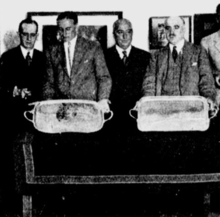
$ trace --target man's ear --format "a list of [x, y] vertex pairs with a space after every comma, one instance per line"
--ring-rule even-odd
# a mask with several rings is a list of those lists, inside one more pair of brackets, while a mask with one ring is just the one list
[[78, 35], [79, 27], [77, 24], [75, 27], [77, 35]]
[[186, 30], [186, 26], [185, 23], [182, 27], [182, 30], [185, 35]]

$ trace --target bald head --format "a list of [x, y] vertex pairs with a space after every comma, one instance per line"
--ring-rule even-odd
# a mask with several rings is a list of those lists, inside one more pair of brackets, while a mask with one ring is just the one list
[[118, 46], [125, 50], [126, 49], [131, 45], [133, 33], [132, 25], [130, 21], [126, 19], [118, 19], [113, 25], [113, 32], [116, 43]]
[[184, 39], [185, 29], [185, 22], [183, 18], [179, 17], [170, 17], [165, 20], [165, 27], [167, 40], [172, 44], [175, 45], [183, 39]]

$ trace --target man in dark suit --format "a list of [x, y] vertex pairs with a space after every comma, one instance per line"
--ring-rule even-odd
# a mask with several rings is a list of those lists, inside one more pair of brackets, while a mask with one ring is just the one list
[[42, 82], [43, 74], [45, 70], [45, 60], [44, 56], [42, 52], [34, 48], [37, 39], [38, 33], [38, 25], [36, 21], [35, 21], [28, 18], [20, 22], [18, 32], [20, 39], [20, 45], [12, 49], [5, 52], [1, 57], [1, 64], [0, 68], [1, 72], [1, 99], [5, 106], [7, 114], [11, 117], [13, 117], [13, 127], [17, 124], [19, 128], [22, 126], [21, 121], [26, 124], [26, 122], [23, 116], [23, 113], [28, 103], [36, 101], [41, 99], [42, 89]]
[[[6, 207], [11, 209], [11, 204], [19, 204], [14, 194], [14, 170], [12, 149], [12, 145], [17, 135], [25, 131], [33, 126], [25, 119], [23, 114], [25, 110], [29, 110], [28, 103], [40, 100], [42, 91], [42, 79], [45, 68], [45, 62], [43, 53], [35, 49], [34, 48], [38, 33], [38, 26], [37, 22], [28, 18], [20, 22], [18, 32], [20, 39], [20, 45], [3, 53], [0, 60], [0, 91], [1, 109], [0, 107], [1, 115], [1, 138], [4, 143], [2, 144], [0, 152], [2, 153], [1, 160], [2, 158], [1, 165], [2, 165], [1, 170], [4, 175], [4, 179], [2, 181], [1, 186], [4, 186], [3, 192], [4, 196], [3, 200], [4, 204], [0, 207]], [[10, 206], [6, 205], [10, 204]]]
[[118, 19], [113, 25], [113, 33], [115, 40], [116, 44], [112, 47], [107, 50], [106, 57], [107, 63], [112, 79], [112, 91], [110, 96], [111, 106], [114, 113], [114, 118], [111, 120], [112, 124], [112, 128], [123, 133], [128, 134], [128, 131], [131, 131], [137, 128], [136, 125], [135, 120], [129, 116], [129, 110], [133, 108], [138, 100], [141, 98], [141, 87], [144, 75], [149, 61], [150, 55], [149, 53], [145, 51], [135, 47], [130, 43], [132, 43], [133, 31], [132, 25], [130, 21], [126, 19]]
[[57, 18], [58, 33], [61, 41], [46, 50], [46, 57], [47, 59], [46, 64], [47, 72], [45, 78], [43, 95], [44, 99], [82, 99], [98, 101], [104, 110], [109, 110], [108, 101], [111, 89], [111, 78], [108, 71], [101, 46], [96, 42], [90, 41], [77, 35], [78, 21], [77, 15], [73, 12], [62, 12]]
[[173, 95], [181, 96], [200, 95], [206, 98], [210, 105], [210, 109], [213, 110], [216, 105], [216, 94], [213, 76], [208, 57], [205, 51], [202, 47], [191, 44], [184, 39], [185, 29], [185, 21], [180, 17], [169, 17], [165, 22], [166, 36], [169, 42], [167, 46], [157, 51], [153, 54], [146, 72], [143, 83], [143, 92], [144, 96], [158, 96], [162, 95], [175, 96]]

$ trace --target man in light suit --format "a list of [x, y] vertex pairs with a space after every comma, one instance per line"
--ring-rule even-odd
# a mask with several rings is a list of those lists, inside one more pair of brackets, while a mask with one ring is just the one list
[[[213, 72], [214, 77], [216, 82], [218, 97], [217, 95], [218, 103], [219, 105], [220, 103], [220, 89], [219, 91], [220, 85], [220, 30], [216, 32], [215, 32], [212, 34], [205, 37], [201, 40], [201, 44], [205, 49], [207, 52], [209, 56]], [[219, 4], [216, 9], [216, 21], [220, 27], [220, 4]]]
[[[129, 134], [128, 131], [133, 131], [134, 128], [137, 128], [136, 121], [129, 116], [129, 110], [133, 108], [138, 100], [141, 98], [141, 86], [146, 69], [149, 61], [150, 55], [148, 52], [138, 48], [132, 45], [133, 31], [132, 24], [129, 20], [125, 19], [119, 19], [114, 22], [113, 27], [113, 33], [115, 40], [116, 44], [112, 47], [107, 50], [106, 55], [107, 63], [112, 79], [112, 89], [110, 97], [111, 107], [114, 113], [114, 116], [111, 122], [114, 129], [122, 132], [123, 130], [127, 134]], [[113, 120], [115, 120], [115, 124], [113, 124]]]
[[68, 12], [68, 11], [59, 14], [57, 18], [58, 33], [60, 37], [61, 41], [46, 50], [46, 64], [47, 72], [44, 81], [44, 88], [43, 95], [44, 99], [82, 99], [98, 101], [104, 110], [109, 110], [108, 100], [111, 89], [111, 78], [108, 71], [102, 50], [99, 44], [85, 39], [77, 35], [77, 26], [78, 20], [77, 15], [73, 12]]
[[168, 17], [165, 22], [166, 36], [169, 42], [167, 46], [155, 52], [152, 56], [143, 81], [143, 96], [158, 96], [162, 95], [175, 96], [173, 95], [181, 96], [200, 95], [206, 98], [210, 105], [210, 109], [213, 110], [216, 105], [216, 94], [213, 75], [206, 51], [202, 47], [191, 44], [184, 39], [185, 29], [185, 21], [180, 17]]

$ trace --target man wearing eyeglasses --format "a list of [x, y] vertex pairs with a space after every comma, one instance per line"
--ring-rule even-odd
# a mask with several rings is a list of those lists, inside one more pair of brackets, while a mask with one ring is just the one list
[[57, 18], [58, 36], [59, 42], [56, 44], [49, 47], [46, 51], [46, 63], [47, 68], [44, 83], [44, 88], [43, 95], [44, 99], [80, 99], [97, 101], [104, 110], [109, 111], [109, 97], [111, 89], [111, 78], [108, 70], [106, 64], [103, 52], [100, 45], [96, 42], [85, 39], [77, 34], [78, 24], [78, 18], [76, 13], [69, 11], [58, 14]]
[[7, 96], [15, 98], [20, 99], [28, 102], [38, 100], [40, 92], [39, 88], [42, 80], [42, 74], [44, 70], [44, 58], [42, 52], [34, 48], [37, 39], [38, 33], [38, 26], [37, 22], [32, 20], [28, 18], [22, 21], [19, 25], [18, 33], [20, 40], [20, 45], [4, 53], [1, 58], [1, 75], [4, 79], [3, 78], [4, 83], [3, 86], [8, 85], [5, 88]]
[[[4, 188], [2, 191], [14, 198], [10, 193], [14, 193], [14, 170], [12, 156], [13, 158], [12, 149], [12, 144], [20, 133], [25, 132], [32, 127], [30, 122], [25, 119], [23, 114], [25, 110], [30, 110], [27, 103], [40, 100], [42, 91], [41, 88], [42, 77], [45, 69], [44, 58], [43, 53], [35, 49], [34, 48], [38, 33], [38, 24], [34, 21], [28, 18], [21, 21], [19, 25], [18, 32], [20, 43], [17, 47], [11, 49], [2, 54], [0, 61], [0, 100], [1, 108], [0, 106], [1, 120], [1, 129], [2, 140], [6, 142], [1, 148], [2, 157], [4, 160], [2, 163], [1, 171], [5, 174], [3, 181]], [[12, 202], [17, 203], [17, 200]]]
[[11, 118], [13, 116], [13, 126], [17, 125], [22, 126], [22, 121], [24, 120], [23, 113], [26, 108], [28, 103], [40, 100], [42, 92], [42, 79], [45, 69], [45, 60], [44, 56], [42, 52], [34, 48], [37, 39], [38, 33], [38, 26], [37, 22], [29, 18], [28, 18], [21, 21], [18, 29], [18, 33], [20, 40], [20, 44], [16, 47], [9, 50], [2, 54], [1, 58], [0, 73], [0, 88], [1, 99], [4, 103], [7, 108], [7, 112]]

